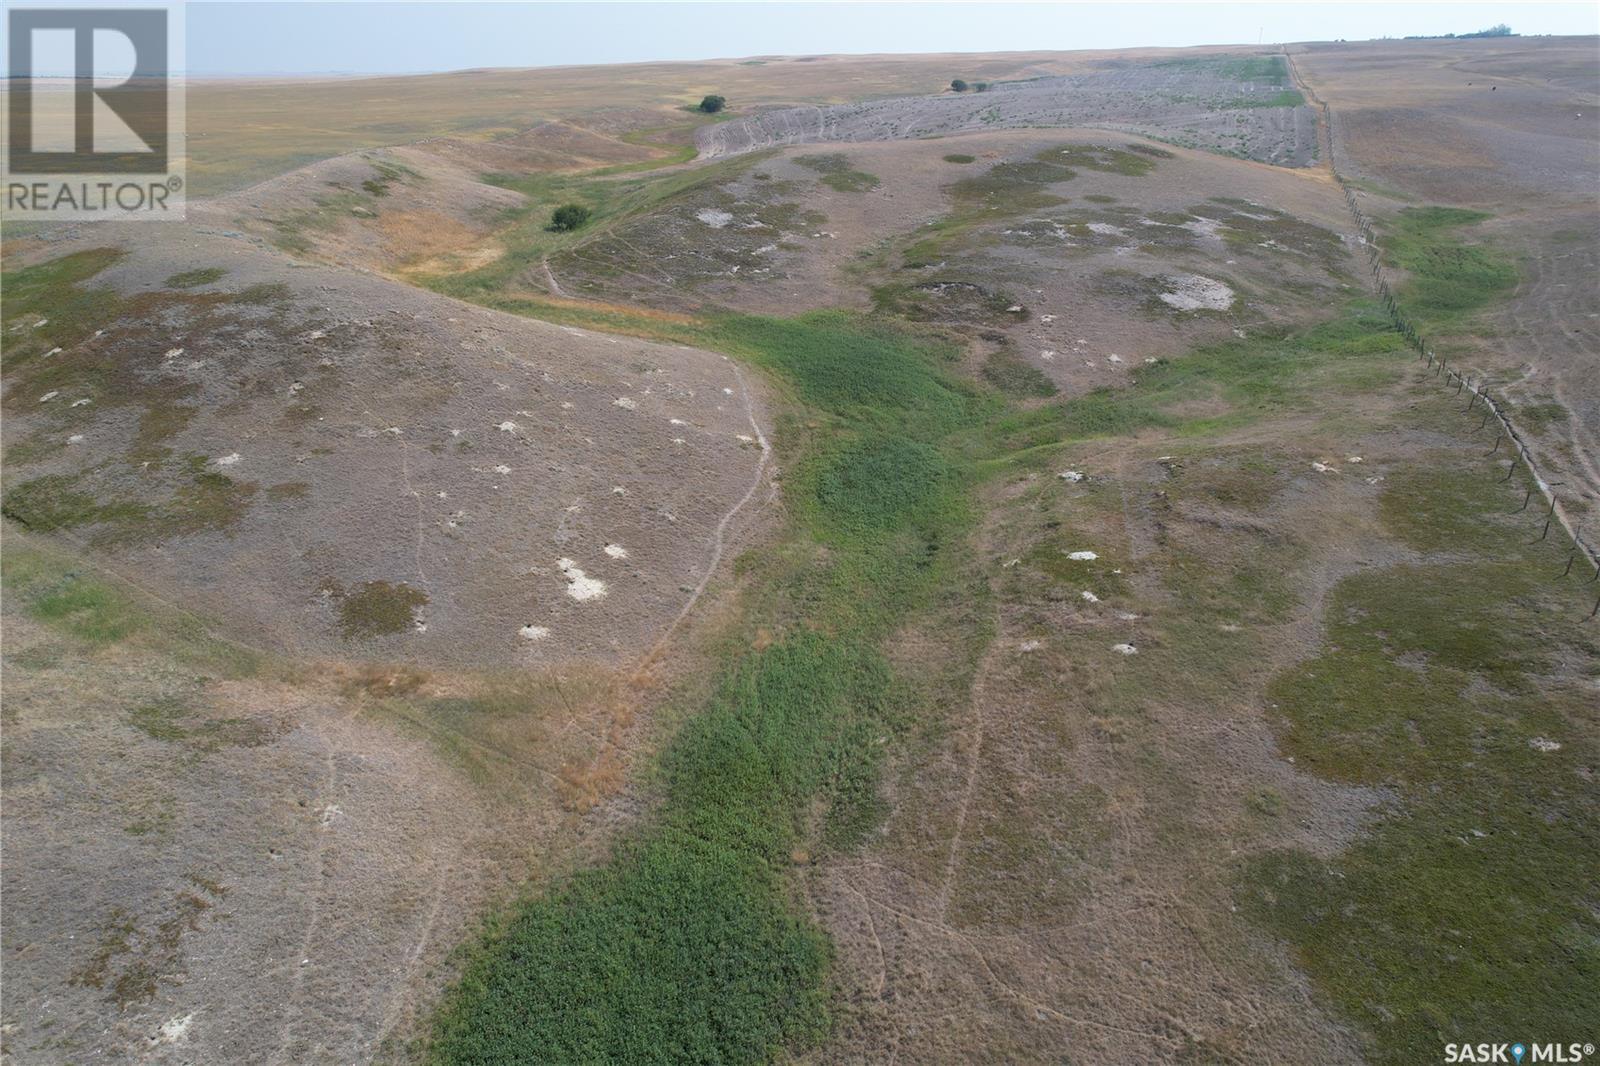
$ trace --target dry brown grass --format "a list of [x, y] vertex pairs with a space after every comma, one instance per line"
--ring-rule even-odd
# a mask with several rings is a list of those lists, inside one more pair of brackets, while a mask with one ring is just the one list
[[1600, 340], [1600, 289], [1588, 283], [1600, 258], [1600, 236], [1593, 223], [1593, 177], [1600, 169], [1600, 67], [1595, 62], [1595, 38], [1508, 38], [1464, 41], [1400, 41], [1304, 46], [1295, 57], [1298, 71], [1333, 109], [1337, 163], [1346, 178], [1355, 178], [1368, 213], [1382, 218], [1410, 202], [1471, 207], [1497, 216], [1481, 228], [1483, 235], [1521, 262], [1522, 285], [1472, 337], [1439, 338], [1438, 350], [1516, 406], [1534, 407], [1553, 402], [1566, 409], [1567, 417], [1531, 428], [1537, 461], [1585, 513], [1578, 521], [1591, 543], [1600, 542], [1600, 471], [1590, 458], [1600, 446], [1600, 364], [1591, 357]]
[[[355, 150], [443, 136], [514, 137], [545, 119], [592, 126], [612, 136], [686, 124], [683, 108], [710, 91], [726, 95], [734, 112], [781, 104], [855, 101], [893, 95], [940, 92], [958, 68], [970, 79], [989, 81], [1092, 70], [1102, 64], [1180, 54], [1180, 50], [1132, 49], [1113, 52], [1025, 52], [982, 55], [821, 56], [801, 60], [777, 57], [757, 66], [737, 60], [464, 72], [402, 78], [386, 77], [335, 80], [197, 81], [188, 87], [188, 112], [191, 188], [200, 196], [240, 188], [311, 161]], [[1209, 48], [1181, 50], [1186, 55], [1227, 50]]]

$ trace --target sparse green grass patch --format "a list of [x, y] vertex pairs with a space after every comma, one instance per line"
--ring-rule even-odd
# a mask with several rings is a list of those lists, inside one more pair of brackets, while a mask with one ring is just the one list
[[228, 678], [254, 675], [262, 666], [261, 657], [251, 650], [212, 636], [206, 624], [194, 617], [151, 602], [135, 591], [85, 568], [82, 561], [67, 552], [19, 531], [7, 530], [4, 554], [0, 556], [0, 578], [6, 596], [37, 620], [58, 631], [97, 647], [133, 640], [150, 643], [182, 663]]
[[198, 753], [210, 753], [225, 747], [255, 747], [270, 742], [279, 732], [268, 722], [251, 718], [203, 718], [194, 716], [191, 708], [179, 698], [167, 698], [139, 706], [131, 713], [129, 721], [133, 727], [153, 739], [167, 743], [181, 745]]
[[89, 288], [82, 284], [121, 260], [125, 254], [121, 249], [103, 248], [77, 252], [0, 275], [0, 286], [6, 295], [1, 319], [6, 335], [6, 360], [9, 371], [53, 348], [73, 345], [88, 337], [99, 324], [115, 314], [122, 298], [108, 287]]
[[1221, 106], [1226, 109], [1242, 109], [1288, 107], [1297, 107], [1305, 105], [1305, 98], [1300, 91], [1293, 89], [1282, 89], [1271, 93], [1253, 94], [1235, 97], [1224, 102]]
[[[1577, 600], [1547, 592], [1559, 550], [1508, 534], [1495, 523], [1510, 493], [1480, 490], [1481, 476], [1471, 485], [1449, 478], [1433, 482], [1428, 512], [1457, 527], [1475, 517], [1500, 536], [1473, 539], [1474, 562], [1395, 567], [1346, 579], [1336, 587], [1327, 608], [1328, 650], [1279, 677], [1270, 695], [1283, 721], [1283, 744], [1302, 766], [1327, 777], [1388, 786], [1398, 802], [1369, 834], [1331, 862], [1297, 852], [1276, 853], [1251, 865], [1240, 892], [1250, 910], [1300, 949], [1301, 961], [1344, 1011], [1376, 1036], [1375, 1063], [1410, 1064], [1466, 1030], [1581, 1033], [1592, 1016], [1592, 978], [1600, 967], [1600, 923], [1589, 903], [1600, 874], [1600, 830], [1591, 815], [1600, 796], [1583, 771], [1598, 754], [1576, 727], [1586, 697], [1571, 684], [1552, 680], [1555, 659], [1600, 655], [1592, 635], [1574, 627]], [[1398, 530], [1413, 543], [1431, 539], [1436, 549], [1460, 548], [1424, 519], [1407, 516]]]
[[[617, 227], [681, 198], [699, 194], [731, 179], [772, 155], [768, 152], [749, 154], [695, 168], [659, 174], [633, 171], [661, 166], [659, 161], [580, 174], [484, 175], [482, 180], [524, 193], [528, 203], [508, 213], [497, 236], [507, 253], [490, 265], [464, 273], [426, 277], [423, 282], [437, 291], [494, 305], [501, 293], [530, 268], [537, 269], [541, 258], [600, 247]], [[569, 202], [588, 206], [592, 215], [579, 231], [555, 231], [547, 225], [554, 209]], [[597, 257], [605, 262], [624, 264], [639, 251], [618, 245], [612, 254]]]
[[0, 513], [33, 532], [43, 533], [66, 530], [107, 522], [142, 520], [149, 510], [142, 505], [127, 503], [103, 503], [93, 495], [78, 488], [81, 478], [77, 475], [46, 475], [17, 484], [5, 493]]
[[1515, 266], [1496, 250], [1484, 244], [1469, 244], [1459, 236], [1460, 231], [1490, 217], [1482, 212], [1446, 207], [1410, 207], [1402, 209], [1392, 222], [1382, 242], [1386, 258], [1411, 276], [1397, 294], [1407, 314], [1423, 329], [1435, 330], [1459, 327], [1465, 319], [1516, 285], [1518, 275]]
[[[1201, 348], [1176, 361], [1161, 361], [1135, 369], [1133, 386], [1119, 389], [1100, 388], [1061, 404], [1009, 416], [998, 424], [1014, 452], [1036, 447], [1057, 447], [1071, 440], [1126, 435], [1155, 426], [1193, 435], [1286, 412], [1314, 410], [1321, 390], [1331, 386], [1363, 388], [1393, 380], [1400, 371], [1393, 358], [1404, 346], [1375, 308], [1363, 305], [1328, 323], [1295, 333], [1264, 334]], [[1220, 412], [1188, 413], [1196, 400], [1224, 406]]]
[[822, 174], [821, 182], [838, 191], [851, 192], [865, 192], [877, 187], [880, 183], [876, 176], [853, 168], [848, 157], [840, 152], [822, 155], [795, 156], [793, 162]]
[[1148, 151], [1136, 152], [1108, 146], [1094, 145], [1071, 145], [1060, 149], [1048, 150], [1039, 154], [1041, 160], [1051, 157], [1052, 152], [1067, 166], [1134, 177], [1145, 175], [1155, 168], [1157, 156]]
[[1516, 405], [1512, 413], [1512, 419], [1519, 428], [1541, 434], [1552, 426], [1566, 423], [1570, 418], [1570, 411], [1563, 405], [1554, 401]]
[[963, 153], [952, 153], [947, 154], [942, 157], [944, 161], [955, 164], [969, 164], [975, 162], [976, 157], [972, 155]]
[[181, 289], [194, 288], [213, 283], [224, 277], [227, 273], [226, 268], [216, 267], [210, 267], [181, 272], [170, 275], [163, 284], [168, 288]]
[[984, 379], [1006, 394], [1021, 399], [1043, 399], [1054, 395], [1059, 391], [1048, 377], [1039, 369], [1010, 351], [998, 350], [986, 357], [981, 372]]
[[404, 583], [375, 580], [366, 582], [348, 592], [335, 586], [331, 588], [337, 601], [341, 633], [346, 640], [360, 640], [407, 631], [413, 627], [416, 610], [427, 604], [429, 598], [425, 593]]

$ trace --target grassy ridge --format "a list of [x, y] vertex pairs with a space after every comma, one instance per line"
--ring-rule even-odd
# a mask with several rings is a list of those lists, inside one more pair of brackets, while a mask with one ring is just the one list
[[791, 908], [784, 876], [813, 805], [820, 801], [835, 840], [870, 824], [881, 741], [893, 725], [901, 690], [876, 647], [892, 625], [939, 586], [967, 517], [960, 473], [942, 446], [945, 436], [974, 422], [983, 401], [944, 379], [938, 347], [838, 313], [781, 321], [726, 315], [703, 325], [700, 337], [766, 366], [790, 389], [804, 418], [787, 425], [783, 447], [795, 465], [788, 492], [795, 522], [782, 550], [804, 562], [776, 576], [779, 638], [769, 646], [747, 652], [726, 672], [709, 703], [672, 741], [662, 759], [665, 798], [656, 820], [606, 864], [516, 908], [484, 942], [442, 1011], [431, 1051], [433, 1062], [745, 1062], [769, 1059], [778, 1048], [814, 1039], [826, 1030], [826, 938]]
[[[472, 271], [424, 277], [422, 283], [449, 295], [486, 303], [513, 284], [525, 284], [524, 273], [544, 257], [577, 247], [621, 222], [658, 207], [678, 195], [731, 178], [771, 155], [767, 153], [752, 153], [690, 169], [657, 171], [662, 164], [652, 161], [642, 167], [629, 165], [578, 174], [484, 175], [485, 182], [521, 192], [528, 200], [505, 214], [497, 237], [504, 246], [506, 254], [489, 265]], [[566, 203], [579, 203], [592, 209], [591, 219], [577, 231], [557, 232], [548, 227], [553, 208]]]

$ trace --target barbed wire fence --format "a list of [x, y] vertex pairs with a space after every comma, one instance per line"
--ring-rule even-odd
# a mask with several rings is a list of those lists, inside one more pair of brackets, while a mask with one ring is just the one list
[[[1555, 525], [1572, 541], [1572, 549], [1558, 579], [1569, 577], [1580, 555], [1595, 571], [1584, 584], [1600, 583], [1600, 553], [1584, 540], [1562, 509], [1553, 487], [1543, 476], [1522, 434], [1516, 429], [1503, 402], [1491, 395], [1483, 377], [1474, 382], [1470, 373], [1463, 374], [1435, 352], [1421, 332], [1407, 318], [1389, 283], [1375, 229], [1360, 205], [1354, 189], [1339, 172], [1334, 153], [1334, 125], [1330, 106], [1317, 97], [1300, 75], [1292, 56], [1285, 50], [1284, 59], [1295, 82], [1311, 104], [1320, 109], [1320, 141], [1325, 143], [1329, 172], [1342, 191], [1361, 238], [1368, 261], [1371, 280], [1395, 330], [1402, 335], [1428, 373], [1444, 387], [1455, 386], [1454, 397], [1469, 393], [1468, 404], [1460, 410], [1466, 415], [1482, 404], [1483, 416], [1473, 434], [1484, 431], [1492, 420], [1496, 425], [1496, 440], [1486, 457], [1496, 456], [1505, 444], [1509, 462], [1502, 482], [1510, 482], [1521, 465], [1531, 482], [1521, 506], [1512, 514], [1526, 513], [1536, 492], [1545, 504], [1541, 531], [1535, 543], [1546, 540]], [[1600, 594], [1584, 621], [1600, 616]]]

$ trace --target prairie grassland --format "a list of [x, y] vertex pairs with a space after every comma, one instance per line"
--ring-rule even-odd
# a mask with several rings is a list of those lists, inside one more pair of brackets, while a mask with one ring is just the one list
[[903, 94], [936, 93], [947, 85], [954, 67], [988, 80], [1066, 72], [1096, 61], [1094, 53], [1030, 52], [973, 57], [915, 56], [775, 58], [749, 63], [733, 62], [631, 64], [623, 78], [610, 66], [456, 72], [438, 75], [317, 80], [197, 81], [188, 86], [189, 162], [193, 194], [203, 196], [240, 188], [308, 163], [353, 150], [406, 143], [429, 137], [496, 138], [510, 136], [548, 119], [622, 124], [615, 133], [637, 134], [652, 128], [685, 125], [687, 108], [710, 91], [728, 96], [731, 117], [753, 107], [776, 104], [843, 102]]
[[[1134, 660], [1082, 710], [1149, 728], [1141, 707], [1172, 700], [1231, 701], [1257, 683], [1272, 698], [1284, 748], [1309, 773], [1389, 788], [1397, 800], [1350, 849], [1330, 859], [1290, 848], [1258, 848], [1234, 865], [1210, 863], [1193, 875], [1237, 894], [1241, 911], [1290, 941], [1337, 1010], [1362, 1026], [1379, 1060], [1398, 1062], [1497, 1003], [1538, 1008], [1554, 1030], [1575, 1022], [1593, 938], [1582, 903], [1585, 788], [1560, 782], [1530, 810], [1516, 784], [1553, 751], [1574, 770], [1592, 756], [1579, 724], [1575, 663], [1595, 649], [1569, 623], [1578, 603], [1571, 586], [1547, 584], [1557, 548], [1518, 543], [1490, 469], [1444, 476], [1438, 466], [1459, 461], [1464, 427], [1417, 405], [1434, 395], [1408, 378], [1407, 351], [1376, 308], [1360, 303], [1311, 329], [1263, 333], [1139, 369], [1129, 386], [1020, 409], [993, 385], [962, 378], [953, 335], [918, 332], [890, 317], [822, 313], [786, 320], [727, 314], [666, 318], [564, 301], [481, 293], [493, 307], [720, 349], [768, 370], [789, 401], [777, 434], [790, 524], [776, 545], [739, 561], [749, 585], [723, 680], [668, 744], [654, 779], [661, 805], [606, 864], [514, 907], [490, 925], [443, 1009], [428, 1053], [434, 1062], [508, 1062], [535, 1051], [565, 1060], [742, 1061], [818, 1045], [840, 1009], [829, 940], [794, 908], [790, 868], [858, 850], [886, 816], [879, 766], [950, 700], [892, 667], [885, 641], [948, 610], [950, 596], [1007, 597], [974, 583], [975, 504], [984, 486], [1133, 445], [1182, 451], [1184, 464], [1211, 471], [1192, 487], [1216, 505], [1249, 511], [1275, 496], [1277, 481], [1241, 464], [1240, 441], [1326, 435], [1332, 395], [1361, 432], [1431, 435], [1446, 443], [1390, 464], [1380, 512], [1402, 562], [1336, 583], [1323, 602], [1330, 650], [1263, 677], [1249, 638], [1219, 655], [1217, 629], [1279, 625], [1307, 607], [1291, 576], [1309, 563], [1293, 541], [1249, 555], [1246, 541], [1198, 553], [1172, 548], [1145, 562], [1177, 608], [1153, 652]], [[945, 630], [947, 683], [964, 689], [992, 632], [976, 610]], [[1415, 261], [1453, 258], [1448, 230], [1419, 225], [1404, 253]], [[1500, 966], [1495, 960], [1542, 936], [1567, 944], [1570, 958]], [[1459, 935], [1441, 941], [1429, 914], [1441, 893], [1457, 900]], [[1051, 550], [1029, 558], [1061, 584], [1082, 584], [1086, 563], [1056, 574]], [[1500, 840], [1505, 861], [1463, 859], [1475, 839]], [[1271, 787], [1256, 788], [1253, 809], [1272, 818], [1285, 802]], [[1513, 853], [1539, 868], [1538, 892], [1519, 887]], [[1094, 571], [1102, 596], [1134, 595], [1101, 566]], [[1249, 939], [1229, 918], [1212, 917], [1216, 936]], [[1435, 756], [1460, 750], [1473, 774]], [[1425, 270], [1409, 292], [1427, 294]], [[1071, 521], [1095, 522], [1095, 506]]]

